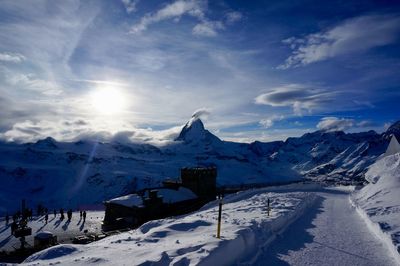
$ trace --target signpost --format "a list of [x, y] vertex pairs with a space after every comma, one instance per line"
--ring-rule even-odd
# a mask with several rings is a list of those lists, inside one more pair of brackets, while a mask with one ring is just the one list
[[223, 199], [222, 196], [219, 196], [219, 208], [218, 219], [217, 234], [217, 238], [220, 238], [221, 224], [222, 208], [223, 201], [221, 200]]

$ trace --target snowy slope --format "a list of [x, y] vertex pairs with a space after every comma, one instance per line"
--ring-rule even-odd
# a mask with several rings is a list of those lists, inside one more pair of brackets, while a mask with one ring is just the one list
[[[230, 265], [240, 262], [248, 264], [258, 257], [258, 250], [272, 241], [277, 233], [283, 230], [303, 213], [313, 202], [315, 197], [313, 193], [305, 192], [275, 193], [264, 190], [242, 192], [226, 197], [223, 207], [222, 239], [216, 239], [217, 202], [210, 203], [200, 211], [175, 219], [173, 218], [148, 222], [136, 230], [110, 237], [84, 246], [78, 245], [61, 245], [36, 253], [24, 261], [30, 265], [47, 265], [51, 264], [74, 265], [85, 265], [92, 263], [107, 265], [165, 265]], [[268, 197], [271, 201], [271, 215], [267, 217], [266, 206]]]
[[[162, 179], [179, 177], [180, 167], [203, 165], [216, 165], [218, 169], [217, 185], [284, 182], [305, 177], [323, 182], [350, 183], [354, 181], [362, 182], [367, 167], [375, 161], [377, 157], [383, 153], [390, 139], [373, 131], [354, 134], [346, 134], [342, 132], [325, 132], [319, 131], [296, 138], [290, 138], [284, 142], [280, 141], [268, 143], [256, 142], [248, 144], [223, 141], [209, 132], [199, 118], [192, 118], [183, 128], [176, 140], [159, 147], [141, 143], [100, 142], [96, 141], [58, 142], [51, 138], [47, 138], [34, 143], [21, 144], [0, 142], [0, 215], [17, 208], [23, 198], [27, 199], [29, 207], [34, 207], [39, 203], [43, 203], [50, 208], [75, 208], [82, 204], [98, 204], [105, 200], [126, 194], [141, 188], [161, 185]], [[397, 132], [398, 122], [387, 131]]]
[[400, 265], [400, 153], [392, 155], [388, 156], [382, 158], [372, 165], [366, 174], [366, 177], [371, 183], [355, 193], [352, 199], [355, 205], [358, 209], [361, 215], [365, 217], [370, 223], [371, 228], [386, 242], [389, 248], [397, 258]]

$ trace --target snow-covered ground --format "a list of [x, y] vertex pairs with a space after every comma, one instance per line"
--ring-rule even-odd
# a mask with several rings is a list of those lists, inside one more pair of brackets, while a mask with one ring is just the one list
[[[104, 218], [104, 211], [88, 211], [85, 223], [83, 221], [80, 217], [79, 212], [73, 212], [72, 218], [69, 223], [66, 218], [61, 222], [59, 213], [55, 218], [53, 214], [49, 214], [49, 219], [47, 224], [45, 224], [44, 216], [38, 217], [34, 217], [33, 220], [28, 222], [28, 226], [32, 228], [32, 235], [27, 237], [26, 238], [26, 242], [33, 247], [33, 239], [35, 234], [40, 232], [47, 231], [51, 232], [56, 235], [59, 243], [70, 243], [72, 238], [78, 235], [82, 235], [87, 230], [88, 233], [101, 233], [101, 223]], [[20, 240], [11, 235], [10, 225], [7, 226], [3, 217], [0, 221], [0, 251], [12, 251], [20, 246]]]
[[366, 174], [366, 177], [371, 183], [355, 193], [352, 199], [353, 203], [359, 212], [369, 223], [370, 229], [376, 233], [386, 244], [389, 249], [397, 259], [398, 264], [400, 264], [400, 153], [388, 156], [382, 158], [372, 165]]
[[[400, 265], [384, 241], [371, 230], [368, 220], [359, 215], [360, 207], [355, 209], [348, 197], [354, 192], [354, 187], [338, 187], [322, 188], [314, 184], [294, 184], [286, 186], [251, 190], [227, 196], [224, 200], [222, 222], [221, 240], [215, 237], [218, 212], [217, 201], [211, 202], [198, 211], [187, 215], [148, 222], [138, 229], [112, 236], [87, 245], [78, 245], [64, 244], [34, 254], [25, 261], [25, 265], [83, 265], [92, 264], [115, 265], [322, 265], [375, 265]], [[387, 216], [383, 214], [379, 216], [393, 226], [399, 222], [398, 216]], [[271, 201], [271, 216], [267, 216], [266, 202], [269, 197]], [[400, 159], [399, 155], [390, 159], [392, 165]], [[392, 203], [399, 200], [395, 195]], [[362, 192], [355, 192], [357, 197]]]
[[317, 192], [317, 197], [316, 204], [307, 212], [295, 222], [266, 249], [253, 265], [272, 265], [276, 266], [287, 265], [296, 265], [301, 266], [305, 265], [328, 266], [354, 266], [358, 265], [367, 266], [386, 266], [397, 265], [395, 260], [383, 242], [370, 231], [365, 221], [357, 212], [353, 206], [349, 202], [350, 189], [336, 188], [331, 188]]
[[[225, 198], [223, 207], [221, 239], [216, 239], [218, 209], [216, 201], [208, 204], [199, 211], [185, 216], [148, 222], [136, 230], [109, 237], [100, 241], [85, 245], [60, 245], [35, 254], [28, 258], [25, 263], [32, 265], [53, 264], [60, 263], [64, 265], [86, 265], [90, 263], [100, 264], [127, 265], [170, 265], [177, 263], [179, 265], [231, 265], [235, 263], [252, 264], [261, 253], [262, 248], [275, 239], [276, 234], [280, 233], [313, 204], [315, 197], [313, 193], [307, 192], [270, 192], [266, 189], [259, 189], [230, 195]], [[272, 209], [269, 217], [267, 214], [267, 202], [270, 198]]]

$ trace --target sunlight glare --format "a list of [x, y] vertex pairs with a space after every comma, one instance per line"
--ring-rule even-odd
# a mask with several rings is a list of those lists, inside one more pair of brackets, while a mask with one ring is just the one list
[[125, 109], [126, 105], [124, 94], [119, 90], [115, 88], [111, 87], [101, 87], [103, 88], [98, 88], [90, 95], [91, 103], [96, 112], [105, 115], [112, 115], [120, 113]]

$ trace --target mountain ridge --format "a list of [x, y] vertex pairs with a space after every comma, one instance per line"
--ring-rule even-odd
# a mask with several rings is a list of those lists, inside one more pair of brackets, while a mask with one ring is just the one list
[[103, 200], [146, 187], [159, 186], [164, 179], [177, 177], [181, 167], [203, 165], [215, 165], [218, 169], [218, 185], [238, 185], [242, 184], [288, 182], [292, 180], [309, 179], [324, 183], [359, 184], [364, 182], [364, 174], [367, 169], [385, 151], [389, 141], [385, 137], [386, 132], [379, 134], [373, 131], [357, 133], [331, 132], [316, 131], [297, 138], [289, 138], [285, 141], [241, 143], [223, 141], [205, 129], [203, 122], [198, 118], [192, 118], [182, 129], [176, 140], [162, 147], [146, 144], [132, 143], [80, 141], [74, 142], [59, 142], [51, 138], [40, 140], [35, 143], [21, 144], [0, 142], [0, 175], [3, 185], [0, 191], [0, 212], [5, 212], [7, 208], [19, 206], [19, 199], [28, 199], [32, 204], [45, 203], [50, 206], [68, 205], [75, 208], [81, 204], [101, 203]]

